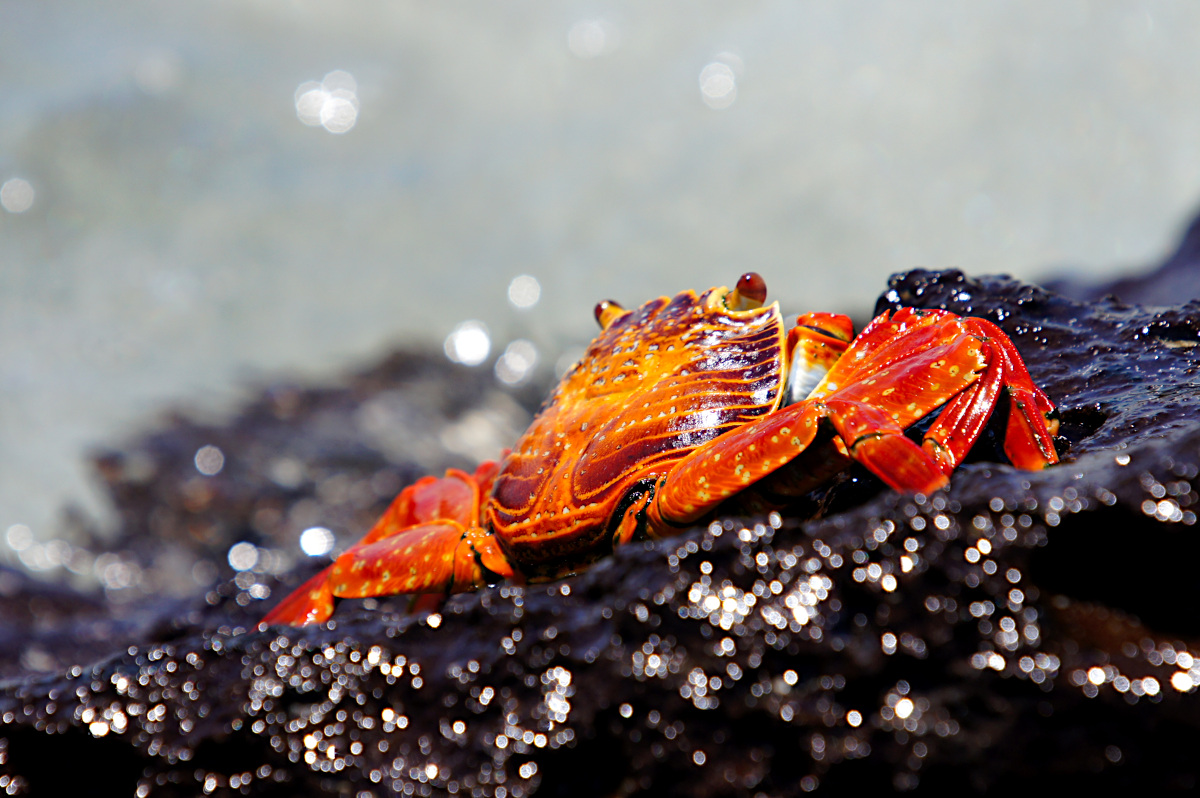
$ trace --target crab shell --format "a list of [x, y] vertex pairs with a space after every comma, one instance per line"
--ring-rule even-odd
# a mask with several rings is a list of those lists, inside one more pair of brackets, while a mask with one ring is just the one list
[[529, 582], [564, 576], [612, 551], [614, 533], [623, 519], [625, 507], [651, 491], [672, 465], [706, 442], [779, 408], [784, 395], [786, 332], [777, 303], [743, 311], [725, 306], [730, 290], [721, 286], [697, 296], [691, 291], [653, 300], [632, 311], [613, 311], [603, 331], [542, 407], [536, 419], [503, 462], [483, 511], [484, 521], [511, 562]]

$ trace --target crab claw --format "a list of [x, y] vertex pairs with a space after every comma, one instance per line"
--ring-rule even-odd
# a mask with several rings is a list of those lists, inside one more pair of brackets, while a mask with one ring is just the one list
[[846, 315], [821, 312], [810, 312], [797, 317], [796, 324], [797, 328], [805, 328], [819, 335], [849, 344], [854, 337], [853, 322]]
[[788, 405], [802, 400], [812, 392], [846, 350], [854, 336], [852, 321], [844, 315], [825, 313], [808, 313], [798, 317], [795, 325], [789, 332], [787, 344], [790, 367], [788, 371]]

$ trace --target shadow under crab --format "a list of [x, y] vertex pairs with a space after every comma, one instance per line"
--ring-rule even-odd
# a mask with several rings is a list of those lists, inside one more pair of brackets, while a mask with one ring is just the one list
[[1172, 309], [1144, 309], [1109, 300], [1085, 305], [1003, 278], [968, 279], [956, 272], [913, 272], [893, 279], [876, 312], [902, 304], [983, 316], [1002, 326], [1018, 345], [1035, 380], [1061, 407], [1063, 465], [1034, 474], [981, 459], [959, 468], [948, 490], [919, 501], [879, 489], [865, 474], [853, 474], [829, 500], [833, 512], [818, 521], [787, 517], [727, 518], [668, 541], [626, 547], [582, 576], [537, 588], [502, 587], [452, 599], [436, 617], [349, 606], [330, 626], [246, 634], [258, 611], [229, 601], [96, 664], [9, 681], [0, 694], [5, 777], [18, 793], [51, 794], [67, 779], [61, 761], [104, 763], [114, 794], [291, 794], [305, 791], [470, 795], [747, 794], [784, 795], [849, 789], [993, 791], [1030, 783], [1111, 789], [1121, 784], [1182, 790], [1195, 786], [1189, 742], [1197, 732], [1196, 622], [1191, 607], [1200, 447], [1200, 394], [1194, 387], [1200, 339], [1200, 302]]

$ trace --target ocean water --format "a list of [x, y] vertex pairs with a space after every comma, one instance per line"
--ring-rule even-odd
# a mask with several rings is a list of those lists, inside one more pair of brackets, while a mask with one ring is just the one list
[[1100, 280], [1161, 260], [1200, 199], [1200, 7], [1186, 3], [1051, 4], [1022, 0], [956, 7], [938, 3], [524, 3], [112, 2], [8, 0], [0, 5], [0, 562], [16, 558], [7, 540], [55, 537], [68, 504], [105, 524], [106, 508], [91, 484], [85, 454], [147, 428], [171, 406], [218, 418], [252, 387], [282, 376], [327, 381], [400, 345], [437, 348], [515, 383], [568, 358], [593, 332], [592, 305], [607, 297], [631, 306], [659, 294], [730, 283], [754, 268], [789, 312], [819, 309], [867, 314], [890, 273], [918, 267], [1012, 274], [1030, 280], [1075, 268]]

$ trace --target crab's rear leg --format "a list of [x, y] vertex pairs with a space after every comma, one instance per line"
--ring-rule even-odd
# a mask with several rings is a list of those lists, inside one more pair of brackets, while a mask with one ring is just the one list
[[275, 624], [303, 625], [323, 622], [331, 616], [336, 598], [361, 598], [401, 594], [438, 595], [469, 591], [498, 580], [514, 578], [514, 571], [491, 533], [477, 526], [465, 527], [452, 519], [412, 527], [370, 543], [352, 548], [286, 598], [260, 622], [260, 628]]
[[261, 620], [258, 626], [260, 630], [273, 625], [284, 625], [301, 626], [324, 622], [332, 615], [334, 608], [334, 599], [329, 580], [333, 565], [331, 565], [310, 578], [286, 597]]
[[445, 594], [469, 591], [496, 581], [513, 577], [515, 573], [492, 533], [477, 526], [465, 527], [453, 520], [413, 526], [402, 534], [382, 539], [365, 546], [356, 546], [337, 559], [329, 570], [329, 582], [333, 595], [339, 598], [356, 598], [400, 594]]
[[[421, 557], [428, 553], [431, 560], [439, 550], [444, 553], [447, 543], [429, 539], [427, 528], [450, 524], [461, 534], [478, 524], [480, 502], [490, 486], [498, 466], [494, 462], [485, 462], [472, 475], [451, 468], [443, 478], [425, 477], [402, 491], [363, 539], [326, 568], [300, 586], [262, 619], [260, 628], [275, 624], [303, 625], [323, 622], [332, 615], [336, 598], [359, 594], [337, 590], [344, 585], [349, 589], [361, 578], [345, 573], [341, 567], [344, 561], [355, 562], [355, 554], [389, 540], [404, 539], [415, 533], [422, 541]], [[448, 592], [435, 587], [430, 592]], [[384, 593], [366, 593], [362, 595], [380, 595]]]

